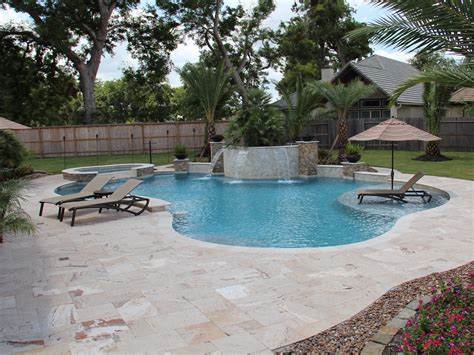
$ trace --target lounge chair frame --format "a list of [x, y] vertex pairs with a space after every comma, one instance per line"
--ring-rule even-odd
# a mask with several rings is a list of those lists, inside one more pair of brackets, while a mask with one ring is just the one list
[[424, 203], [428, 203], [432, 200], [432, 195], [423, 190], [415, 190], [414, 185], [425, 175], [419, 171], [403, 185], [400, 189], [396, 190], [391, 189], [383, 190], [364, 190], [359, 192], [357, 197], [359, 201], [359, 204], [362, 203], [365, 196], [375, 196], [380, 197], [387, 198], [405, 203], [410, 202], [405, 200], [405, 197], [420, 197]]
[[363, 202], [364, 197], [368, 196], [372, 196], [388, 198], [405, 203], [410, 202], [403, 199], [406, 197], [421, 197], [424, 203], [428, 203], [432, 200], [432, 195], [423, 190], [418, 190], [412, 189], [402, 193], [403, 192], [398, 193], [394, 191], [387, 190], [387, 193], [370, 193], [370, 192], [358, 194], [359, 205]]
[[[92, 206], [74, 207], [68, 210], [72, 211], [71, 226], [72, 228], [75, 224], [76, 214], [78, 210], [87, 209], [98, 209], [98, 212], [101, 213], [103, 209], [113, 209], [120, 212], [127, 212], [132, 214], [136, 216], [142, 214], [148, 207], [150, 199], [139, 196], [133, 195], [129, 195], [119, 201], [109, 202], [110, 203], [105, 202], [101, 204], [96, 204]], [[64, 216], [65, 208], [60, 207], [60, 220], [62, 223]], [[146, 202], [140, 207], [136, 205], [137, 202]], [[132, 207], [139, 207], [138, 211], [131, 210]]]
[[[98, 175], [87, 183], [80, 192], [74, 194], [61, 196], [57, 196], [43, 199], [44, 200], [39, 201], [40, 205], [39, 216], [42, 216], [45, 203], [53, 204], [59, 207], [63, 203], [83, 201], [84, 200], [95, 197], [94, 191], [102, 189], [113, 177], [109, 176]], [[58, 210], [57, 218], [59, 219], [61, 214], [61, 207]], [[72, 198], [71, 196], [77, 196]]]

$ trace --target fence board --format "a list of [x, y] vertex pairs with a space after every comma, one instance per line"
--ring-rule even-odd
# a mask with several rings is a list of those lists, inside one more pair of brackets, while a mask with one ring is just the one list
[[[172, 151], [178, 142], [183, 143], [191, 150], [197, 150], [202, 147], [206, 133], [206, 124], [202, 120], [193, 122], [121, 124], [81, 126], [65, 126], [34, 128], [26, 130], [15, 130], [16, 135], [26, 148], [41, 157], [76, 156], [95, 155], [97, 151], [101, 154], [119, 154], [142, 153], [148, 150], [148, 145], [151, 140], [152, 152], [163, 152]], [[474, 117], [457, 117], [444, 119], [440, 126], [440, 135], [443, 139], [440, 143], [442, 150], [474, 151]], [[318, 140], [321, 148], [328, 148], [333, 142], [337, 134], [337, 121], [333, 120], [311, 122], [305, 129], [304, 135]], [[379, 123], [384, 119], [348, 119], [350, 137]], [[401, 142], [397, 145], [399, 150], [424, 150], [424, 143], [416, 141]], [[373, 149], [390, 149], [390, 143], [374, 141], [362, 143], [368, 148]], [[404, 120], [411, 124], [425, 130], [425, 120], [421, 118], [411, 118]], [[228, 125], [227, 121], [216, 122], [216, 133], [223, 135]], [[65, 144], [62, 137], [66, 137]], [[133, 142], [131, 137], [133, 133]]]
[[[440, 125], [440, 132], [439, 136], [441, 137], [440, 146], [442, 150], [469, 151], [474, 151], [474, 117], [451, 117], [443, 120]], [[321, 148], [329, 148], [333, 142], [337, 134], [337, 121], [333, 120], [319, 121], [310, 123], [305, 129], [304, 135], [318, 140]], [[379, 119], [348, 119], [349, 137], [376, 125], [384, 120], [383, 118]], [[399, 142], [397, 146], [399, 150], [424, 150], [425, 143], [418, 141], [408, 141], [406, 142]], [[366, 142], [357, 142], [369, 149], [390, 149], [390, 143], [378, 141], [370, 141]], [[403, 120], [416, 127], [426, 130], [425, 118], [409, 118]], [[328, 132], [327, 136], [325, 132]]]

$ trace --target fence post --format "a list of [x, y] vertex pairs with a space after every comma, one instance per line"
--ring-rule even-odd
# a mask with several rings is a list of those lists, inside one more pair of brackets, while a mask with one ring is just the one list
[[107, 127], [108, 143], [108, 149], [109, 155], [112, 155], [112, 146], [111, 129], [111, 125], [108, 125]]
[[151, 139], [148, 143], [149, 147], [149, 163], [152, 164], [153, 164], [152, 161], [152, 152]]
[[132, 165], [134, 162], [134, 136], [132, 132], [131, 137], [131, 146], [132, 150], [131, 148], [132, 158]]
[[145, 144], [144, 127], [144, 123], [141, 123], [141, 127], [142, 143], [142, 154], [145, 154], [146, 148], [145, 149]]
[[166, 130], [167, 140], [167, 161], [169, 164], [169, 152], [170, 154], [169, 147], [170, 149], [169, 144], [169, 130]]
[[98, 167], [99, 163], [99, 143], [98, 139], [99, 135], [97, 133], [96, 135], [96, 164]]
[[42, 159], [44, 157], [43, 140], [42, 133], [42, 129], [43, 128], [39, 127], [38, 132], [39, 144], [39, 148], [40, 158]]
[[73, 127], [73, 132], [74, 148], [74, 156], [77, 157], [77, 138], [76, 127]]
[[64, 169], [66, 169], [66, 138], [67, 137], [63, 136], [63, 159]]
[[176, 122], [176, 142], [179, 143], [180, 143], [180, 123], [177, 119], [175, 122]]
[[194, 157], [194, 161], [196, 161], [196, 147], [197, 149], [195, 141], [196, 135], [196, 130], [194, 126], [193, 128], [193, 145]]

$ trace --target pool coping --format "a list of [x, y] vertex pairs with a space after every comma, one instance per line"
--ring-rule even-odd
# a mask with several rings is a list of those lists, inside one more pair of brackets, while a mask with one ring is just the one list
[[[425, 210], [412, 213], [398, 218], [395, 224], [389, 230], [382, 234], [366, 240], [342, 245], [294, 248], [263, 247], [243, 246], [222, 244], [205, 241], [181, 234], [173, 228], [173, 214], [167, 210], [162, 213], [168, 214], [171, 220], [167, 226], [167, 232], [171, 233], [179, 237], [190, 241], [198, 246], [202, 246], [214, 248], [220, 248], [233, 249], [240, 252], [256, 252], [265, 253], [269, 251], [287, 253], [309, 253], [318, 250], [323, 251], [346, 250], [352, 248], [357, 248], [377, 246], [379, 244], [397, 237], [393, 232], [404, 232], [402, 224], [418, 218], [421, 214], [444, 207], [448, 208], [451, 206], [447, 206], [451, 201], [452, 192], [429, 185], [419, 183], [414, 185], [441, 194], [449, 200], [442, 205]], [[363, 172], [365, 176], [377, 177], [380, 182], [387, 182], [388, 175], [382, 175], [378, 172]], [[375, 182], [374, 180], [368, 180], [360, 179], [357, 173], [349, 180]], [[169, 175], [171, 172], [155, 172], [155, 175]], [[348, 178], [324, 176], [318, 178], [348, 179]], [[400, 184], [405, 183], [408, 179], [403, 180], [395, 179], [394, 182]], [[303, 176], [308, 179], [317, 178], [319, 176]], [[169, 203], [170, 206], [173, 202], [161, 200]], [[397, 170], [396, 173], [401, 174]], [[460, 180], [463, 181], [470, 181], [468, 180]]]
[[[155, 199], [160, 202], [158, 208], [149, 209], [149, 212], [159, 212], [167, 214], [171, 219], [168, 226], [167, 231], [181, 238], [197, 243], [197, 246], [216, 247], [230, 248], [242, 252], [248, 251], [251, 252], [260, 252], [264, 253], [270, 251], [274, 252], [295, 253], [306, 253], [318, 250], [325, 250], [329, 251], [340, 250], [345, 250], [353, 247], [355, 248], [377, 246], [379, 244], [397, 237], [397, 235], [391, 235], [395, 232], [399, 232], [400, 225], [415, 218], [424, 213], [447, 206], [451, 201], [451, 192], [430, 185], [417, 183], [415, 186], [443, 195], [448, 201], [442, 205], [428, 209], [411, 213], [398, 218], [394, 225], [384, 233], [362, 241], [346, 244], [331, 246], [301, 247], [302, 248], [276, 247], [265, 247], [243, 246], [215, 243], [194, 238], [180, 233], [173, 228], [173, 214], [167, 209], [173, 202], [144, 195], [140, 195], [151, 199]], [[389, 175], [378, 172], [362, 172], [362, 175], [356, 173], [353, 178], [334, 176], [302, 176], [299, 178], [308, 179], [320, 178], [327, 179], [339, 179], [370, 182], [388, 182]], [[157, 171], [152, 175], [172, 175], [174, 172], [166, 171]], [[406, 180], [395, 179], [393, 183], [400, 184], [404, 184]], [[78, 182], [71, 182], [56, 187], [55, 190], [60, 187], [71, 185]], [[397, 174], [401, 174], [398, 170], [394, 170]], [[369, 177], [369, 179], [359, 178], [361, 177]], [[142, 178], [151, 177], [149, 176], [143, 176]], [[465, 182], [470, 180], [461, 180]]]
[[[44, 217], [38, 217], [38, 200], [52, 194], [50, 190], [65, 183], [59, 174], [33, 180], [24, 207], [38, 226], [38, 237], [9, 237], [0, 248], [0, 291], [8, 307], [4, 325], [13, 329], [23, 322], [28, 322], [16, 335], [0, 334], [0, 352], [28, 351], [36, 348], [60, 353], [87, 349], [92, 353], [108, 350], [125, 354], [137, 349], [153, 352], [207, 353], [212, 351], [248, 353], [267, 351], [307, 338], [356, 314], [391, 288], [408, 280], [462, 265], [472, 260], [474, 181], [425, 176], [421, 182], [425, 185], [444, 190], [452, 196], [445, 205], [401, 217], [390, 231], [370, 240], [341, 246], [310, 248], [261, 248], [220, 245], [197, 240], [181, 235], [172, 228], [172, 216], [170, 212], [145, 213], [136, 217], [109, 212], [84, 214], [76, 226], [58, 222], [53, 209], [46, 210]], [[120, 327], [98, 327], [104, 317], [117, 321]], [[88, 333], [91, 322], [95, 324], [91, 330], [105, 332], [106, 336], [96, 339]], [[51, 321], [64, 320], [68, 325], [62, 328], [48, 327]], [[397, 181], [408, 180], [412, 175], [397, 173]], [[198, 339], [194, 342], [196, 334], [213, 335], [212, 339]], [[137, 322], [152, 328], [151, 335], [145, 328], [135, 327]]]

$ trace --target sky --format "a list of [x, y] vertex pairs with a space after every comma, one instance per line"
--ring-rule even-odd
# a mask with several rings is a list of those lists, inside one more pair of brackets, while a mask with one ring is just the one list
[[[127, 52], [125, 43], [116, 47], [115, 52], [113, 56], [106, 54], [101, 63], [98, 74], [98, 79], [103, 80], [110, 80], [122, 77], [122, 69], [136, 63]], [[192, 40], [186, 39], [182, 44], [178, 45], [177, 49], [171, 53], [171, 58], [174, 68], [179, 68], [187, 62], [197, 62], [199, 55], [199, 48], [194, 44]], [[355, 9], [354, 19], [363, 22], [371, 22], [381, 17], [385, 14], [384, 10], [374, 6], [367, 0], [348, 0], [349, 4]], [[276, 8], [266, 21], [265, 25], [272, 28], [277, 28], [281, 22], [289, 20], [295, 14], [290, 10], [295, 0], [275, 0]], [[398, 60], [407, 61], [414, 55], [395, 50], [392, 48], [385, 48], [372, 45], [375, 54], [378, 54]], [[5, 10], [0, 10], [0, 24], [6, 23], [12, 20], [17, 21], [28, 20], [27, 16], [19, 14], [10, 9]], [[248, 8], [255, 4], [257, 0], [226, 0], [226, 4], [233, 5], [239, 3]], [[180, 86], [179, 76], [174, 69], [168, 76], [169, 83], [173, 86]], [[270, 69], [267, 76], [271, 80], [279, 80], [283, 74]], [[276, 95], [273, 87], [269, 87], [272, 95]]]

